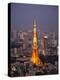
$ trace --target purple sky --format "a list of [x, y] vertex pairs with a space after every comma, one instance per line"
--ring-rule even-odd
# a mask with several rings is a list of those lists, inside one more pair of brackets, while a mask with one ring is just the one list
[[32, 29], [33, 25], [34, 16], [36, 16], [37, 28], [39, 28], [39, 30], [41, 26], [41, 29], [43, 32], [54, 32], [52, 31], [57, 32], [58, 32], [58, 6], [54, 6], [42, 5], [38, 5], [24, 4], [16, 3], [12, 3], [11, 6], [11, 26], [13, 30], [20, 30], [27, 29], [25, 30]]

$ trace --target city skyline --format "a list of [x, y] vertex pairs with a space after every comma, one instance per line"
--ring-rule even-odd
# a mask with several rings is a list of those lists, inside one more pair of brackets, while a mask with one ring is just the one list
[[9, 12], [8, 16], [9, 14], [11, 21], [9, 25], [11, 25], [10, 40], [10, 46], [8, 68], [8, 75], [12, 77], [25, 76], [30, 76], [43, 75], [54, 74], [58, 74], [58, 7], [56, 6], [41, 5], [25, 4], [10, 3], [9, 6], [8, 5], [10, 11], [7, 12]]
[[11, 6], [11, 29], [14, 30], [28, 30], [28, 29], [32, 30], [33, 24], [33, 20], [35, 15], [36, 17], [37, 25], [37, 29], [40, 29], [41, 27], [42, 32], [58, 32], [58, 6], [43, 5], [39, 5], [25, 4], [20, 4], [14, 3], [16, 4], [12, 3]]

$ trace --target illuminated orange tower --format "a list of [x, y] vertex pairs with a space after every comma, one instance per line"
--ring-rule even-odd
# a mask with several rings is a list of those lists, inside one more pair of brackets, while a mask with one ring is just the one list
[[32, 56], [31, 60], [33, 64], [38, 65], [42, 63], [38, 55], [38, 51], [37, 44], [37, 38], [36, 25], [36, 18], [34, 16], [34, 20], [33, 31], [33, 47], [32, 52]]

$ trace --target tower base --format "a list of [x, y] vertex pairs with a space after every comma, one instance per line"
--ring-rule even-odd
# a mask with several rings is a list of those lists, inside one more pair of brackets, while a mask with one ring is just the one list
[[38, 50], [37, 49], [33, 49], [31, 61], [34, 65], [42, 65], [42, 61], [40, 59], [38, 55]]

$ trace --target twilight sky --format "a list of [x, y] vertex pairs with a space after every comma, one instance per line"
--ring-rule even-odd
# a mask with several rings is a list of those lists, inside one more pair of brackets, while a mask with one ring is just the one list
[[52, 31], [57, 32], [58, 32], [58, 6], [54, 6], [42, 5], [38, 5], [26, 4], [12, 3], [11, 6], [11, 26], [13, 30], [22, 30], [26, 29], [24, 30], [32, 29], [33, 28], [33, 24], [34, 16], [36, 16], [37, 28], [41, 29], [39, 28], [41, 28], [42, 32], [54, 32]]

